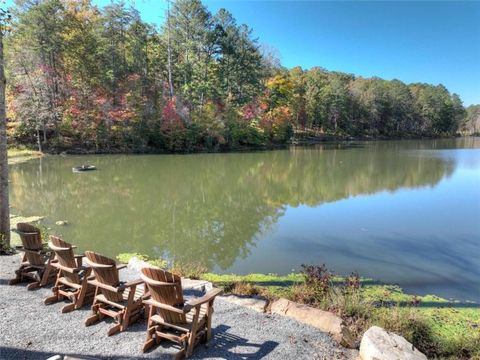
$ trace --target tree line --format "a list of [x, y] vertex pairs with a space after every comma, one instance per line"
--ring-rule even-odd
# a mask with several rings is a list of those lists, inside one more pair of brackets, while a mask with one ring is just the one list
[[365, 78], [339, 72], [331, 72], [319, 67], [306, 70], [299, 67], [288, 69], [282, 67], [273, 52], [258, 42], [247, 25], [237, 23], [233, 15], [223, 8], [213, 15], [199, 0], [177, 0], [171, 3], [160, 28], [143, 22], [137, 10], [121, 1], [114, 1], [103, 8], [93, 5], [90, 0], [17, 0], [11, 11], [13, 16], [5, 39], [7, 88], [8, 132], [10, 141], [52, 151], [70, 150], [115, 151], [192, 151], [233, 149], [286, 143], [296, 134], [321, 134], [362, 137], [406, 137], [454, 135], [465, 119], [466, 113], [459, 96], [451, 93], [442, 85], [406, 84], [398, 80], [389, 81], [378, 78]]

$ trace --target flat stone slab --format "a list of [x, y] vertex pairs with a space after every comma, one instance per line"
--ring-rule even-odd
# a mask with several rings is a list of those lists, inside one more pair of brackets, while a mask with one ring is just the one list
[[356, 346], [354, 337], [350, 333], [347, 327], [345, 327], [342, 319], [331, 312], [325, 311], [308, 306], [296, 303], [282, 298], [272, 303], [271, 312], [274, 313], [290, 317], [300, 322], [310, 325], [330, 334], [338, 343], [348, 348], [353, 348]]
[[363, 360], [427, 360], [426, 356], [418, 350], [404, 338], [396, 334], [387, 331], [377, 326], [373, 326], [366, 331], [362, 338], [360, 348], [360, 358]]
[[221, 296], [222, 299], [229, 302], [242, 306], [252, 309], [259, 312], [265, 312], [265, 310], [267, 306], [267, 300], [257, 297], [245, 297], [234, 295], [228, 295], [224, 296]]

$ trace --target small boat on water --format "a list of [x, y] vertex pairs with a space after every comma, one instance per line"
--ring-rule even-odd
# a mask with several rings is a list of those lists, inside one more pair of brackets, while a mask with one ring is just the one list
[[73, 166], [72, 171], [75, 172], [83, 172], [96, 170], [96, 167], [92, 165], [80, 165], [82, 166], [74, 167]]

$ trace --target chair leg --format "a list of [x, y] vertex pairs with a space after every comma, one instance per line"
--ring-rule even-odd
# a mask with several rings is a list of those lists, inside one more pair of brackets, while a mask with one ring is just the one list
[[95, 314], [89, 317], [85, 320], [85, 326], [89, 326], [92, 325], [100, 320], [100, 318], [99, 314]]
[[115, 325], [109, 329], [107, 335], [110, 336], [114, 335], [115, 334], [120, 331], [121, 331], [121, 327], [122, 327], [121, 323]]
[[40, 283], [38, 282], [33, 282], [28, 285], [27, 286], [27, 290], [32, 290], [36, 289], [40, 287]]
[[85, 326], [89, 326], [92, 325], [97, 322], [102, 318], [101, 314], [98, 309], [99, 307], [99, 305], [95, 303], [95, 300], [91, 308], [93, 313], [93, 315], [92, 315], [85, 320]]
[[[78, 293], [78, 297], [76, 302], [75, 309], [79, 309], [83, 306], [84, 302], [89, 296], [89, 292], [91, 293], [93, 289], [92, 289], [88, 283], [88, 279], [90, 275], [92, 269], [88, 268], [85, 272], [83, 276], [81, 287], [80, 291]], [[82, 258], [77, 258], [77, 262], [81, 267], [82, 259]]]
[[175, 360], [181, 360], [186, 358], [187, 356], [188, 358], [187, 351], [187, 342], [184, 342], [182, 348], [175, 356]]
[[49, 281], [52, 274], [52, 270], [54, 269], [51, 265], [47, 264], [42, 275], [39, 285], [41, 287], [45, 286]]
[[86, 283], [84, 283], [78, 293], [78, 297], [76, 299], [74, 308], [76, 309], [80, 309], [83, 305], [83, 301], [84, 302], [87, 290], [88, 287]]
[[20, 283], [20, 278], [18, 277], [15, 278], [10, 280], [8, 284], [10, 285], [14, 285]]
[[70, 303], [72, 304], [68, 304], [62, 307], [61, 312], [64, 313], [70, 312], [74, 310], [75, 310], [75, 303]]
[[15, 278], [10, 280], [9, 283], [9, 285], [14, 285], [20, 283], [22, 279], [21, 273], [22, 267], [18, 268], [20, 269], [15, 270]]
[[120, 327], [120, 331], [122, 331], [126, 330], [130, 322], [130, 318], [131, 310], [127, 307], [124, 312], [121, 319], [120, 324], [119, 322]]
[[153, 337], [156, 331], [156, 326], [152, 326], [147, 329], [147, 336], [142, 349], [142, 353], [143, 351], [144, 353], [155, 345], [157, 342], [156, 338]]
[[197, 332], [198, 322], [200, 311], [200, 307], [196, 306], [195, 311], [192, 321], [192, 327], [190, 331], [190, 333], [188, 337], [188, 345], [186, 351], [186, 356], [187, 358], [191, 356], [193, 352], [193, 350], [195, 346]]
[[213, 309], [213, 302], [208, 304], [207, 316], [206, 331], [206, 341], [204, 342], [208, 343], [210, 341], [211, 337], [211, 328]]
[[48, 297], [44, 300], [44, 304], [47, 305], [52, 304], [56, 302], [60, 301], [61, 297], [60, 290], [61, 283], [59, 283], [60, 273], [58, 273], [57, 278], [57, 279], [53, 288], [52, 289], [53, 295], [49, 297]]

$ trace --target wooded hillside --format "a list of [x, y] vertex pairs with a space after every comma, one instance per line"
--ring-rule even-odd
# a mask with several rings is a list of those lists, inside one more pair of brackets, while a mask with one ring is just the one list
[[322, 134], [347, 136], [392, 137], [454, 135], [465, 118], [465, 110], [458, 95], [451, 94], [443, 85], [405, 84], [398, 80], [388, 81], [377, 78], [362, 78], [350, 74], [328, 71], [319, 67], [306, 70], [299, 68], [288, 69], [281, 67], [278, 59], [252, 36], [252, 31], [247, 25], [237, 24], [232, 14], [223, 9], [214, 15], [198, 0], [178, 0], [172, 3], [161, 28], [145, 23], [137, 10], [118, 0], [103, 8], [96, 7], [88, 0], [17, 0], [9, 33], [5, 39], [9, 133], [11, 141], [50, 150], [139, 151], [193, 151], [233, 149], [244, 146], [250, 147], [289, 142], [294, 130], [306, 130]]

